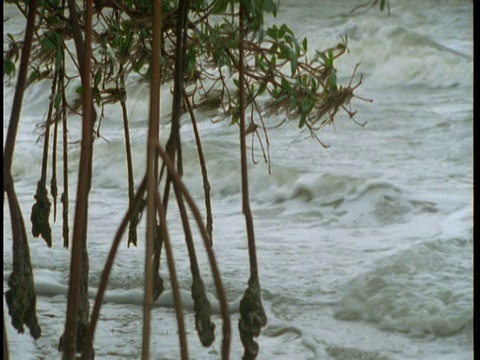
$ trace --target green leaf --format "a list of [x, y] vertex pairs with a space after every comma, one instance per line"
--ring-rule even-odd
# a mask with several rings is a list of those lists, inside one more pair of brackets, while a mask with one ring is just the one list
[[232, 119], [230, 125], [233, 125], [239, 122], [240, 118], [239, 116], [235, 114], [235, 115], [232, 116]]
[[311, 110], [312, 108], [312, 104], [311, 100], [307, 97], [304, 97], [302, 102], [302, 106], [301, 109], [302, 113], [308, 114]]
[[225, 66], [229, 69], [233, 68], [232, 67], [232, 64], [230, 58], [227, 56], [221, 56], [218, 63], [219, 67]]
[[133, 68], [134, 72], [138, 73], [142, 68], [144, 64], [143, 61], [139, 61], [137, 62], [133, 62]]
[[328, 90], [330, 91], [334, 91], [338, 90], [337, 85], [337, 79], [336, 72], [334, 69], [330, 74], [328, 78]]
[[285, 44], [283, 43], [281, 43], [279, 44], [280, 52], [278, 55], [278, 58], [284, 60], [282, 59], [287, 59], [289, 58], [289, 54], [291, 49]]
[[14, 74], [15, 72], [15, 65], [11, 60], [7, 59], [5, 60], [4, 61], [4, 75], [8, 75], [9, 76]]
[[57, 50], [55, 60], [55, 64], [56, 70], [54, 71], [58, 72], [61, 71], [61, 70], [63, 66], [63, 59], [62, 52]]
[[123, 56], [127, 56], [132, 42], [133, 36], [133, 32], [131, 31], [129, 31], [126, 38], [125, 39], [122, 44], [122, 47], [121, 52]]
[[263, 3], [263, 10], [267, 13], [273, 13], [275, 17], [277, 6], [274, 0], [264, 0]]
[[295, 108], [297, 104], [297, 100], [296, 96], [292, 95], [290, 97], [290, 108], [293, 109]]
[[277, 40], [279, 36], [278, 35], [278, 27], [277, 29], [276, 25], [271, 26], [273, 27], [268, 28], [265, 34], [274, 40]]
[[278, 45], [277, 43], [273, 43], [271, 47], [270, 46], [270, 50], [272, 53], [276, 53], [278, 49]]
[[217, 15], [220, 14], [224, 13], [226, 11], [229, 1], [230, 0], [216, 0], [216, 2], [212, 10], [212, 13]]
[[83, 86], [80, 86], [76, 88], [75, 91], [76, 93], [81, 95], [82, 93], [83, 95]]
[[286, 42], [291, 46], [295, 43], [295, 39], [292, 35], [288, 34], [285, 34], [283, 37]]
[[60, 35], [56, 32], [53, 32], [52, 36], [53, 38], [52, 40], [57, 46], [62, 44], [62, 39]]
[[305, 124], [305, 122], [307, 114], [305, 113], [303, 113], [300, 118], [299, 123], [299, 128], [302, 128]]
[[99, 85], [102, 79], [102, 74], [100, 70], [98, 71], [97, 72], [94, 77], [94, 85], [97, 86]]
[[45, 49], [50, 50], [55, 50], [57, 47], [53, 40], [48, 37], [41, 40], [40, 43]]
[[285, 33], [292, 35], [293, 35], [293, 31], [285, 24], [281, 24], [283, 25], [280, 28], [281, 33], [282, 33], [281, 37], [283, 37]]
[[328, 57], [330, 65], [333, 67], [334, 58], [333, 53], [333, 52], [330, 48], [328, 51]]
[[285, 94], [279, 97], [275, 100], [274, 104], [277, 104], [281, 103], [288, 98], [289, 95]]
[[259, 87], [258, 94], [256, 95], [261, 95], [266, 91], [267, 87], [267, 81], [263, 81], [260, 85]]
[[92, 94], [92, 96], [94, 100], [97, 105], [97, 106], [101, 106], [102, 102], [101, 96], [99, 91], [95, 88], [94, 87]]
[[275, 99], [276, 98], [280, 95], [281, 91], [281, 89], [275, 86], [272, 90], [272, 95]]
[[62, 95], [61, 93], [57, 93], [55, 99], [54, 104], [54, 106], [57, 110], [59, 107], [62, 99]]
[[272, 55], [271, 60], [270, 60], [272, 65], [275, 66], [276, 64], [276, 56], [274, 55]]
[[292, 90], [289, 82], [283, 77], [282, 77], [281, 81], [281, 85], [283, 90], [288, 93], [292, 93]]
[[323, 52], [318, 52], [317, 50], [317, 55], [322, 59], [325, 65], [328, 65], [326, 64], [330, 61], [329, 60]]
[[314, 78], [312, 78], [310, 84], [311, 82], [311, 86], [310, 90], [312, 93], [316, 93], [318, 89], [319, 84], [317, 82]]
[[297, 57], [295, 52], [291, 49], [289, 49], [289, 56], [291, 64], [291, 74], [294, 75], [298, 65], [297, 62]]
[[302, 47], [305, 52], [307, 51], [308, 47], [308, 45], [307, 38], [305, 37], [302, 42]]
[[192, 51], [187, 57], [187, 69], [189, 72], [193, 72], [196, 68], [196, 60], [195, 53]]
[[256, 62], [256, 66], [261, 70], [265, 72], [268, 70], [268, 66], [265, 60], [261, 59], [260, 59]]
[[39, 79], [41, 75], [39, 71], [36, 68], [30, 75], [28, 81], [29, 85], [30, 84]]
[[240, 83], [238, 79], [234, 78], [233, 77], [233, 82], [237, 88], [240, 88]]

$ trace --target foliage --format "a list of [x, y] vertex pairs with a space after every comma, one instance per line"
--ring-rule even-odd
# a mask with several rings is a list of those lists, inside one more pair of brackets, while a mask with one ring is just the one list
[[[275, 114], [287, 114], [287, 119], [298, 121], [299, 128], [307, 127], [315, 138], [314, 132], [326, 124], [332, 123], [339, 108], [343, 108], [352, 99], [354, 87], [337, 85], [337, 73], [334, 62], [347, 51], [347, 37], [334, 47], [321, 51], [316, 50], [311, 58], [307, 38], [297, 39], [287, 24], [265, 27], [265, 14], [277, 15], [277, 6], [274, 0], [245, 0], [248, 30], [245, 46], [247, 67], [245, 74], [250, 130], [261, 140], [259, 130], [266, 129], [265, 118]], [[232, 124], [238, 123], [239, 113], [238, 96], [238, 46], [239, 42], [238, 19], [238, 0], [219, 0], [209, 3], [203, 0], [190, 1], [186, 56], [184, 61], [186, 90], [194, 108], [203, 107], [219, 107], [225, 118], [229, 118]], [[97, 127], [98, 137], [101, 123], [105, 116], [103, 108], [106, 104], [120, 103], [126, 99], [125, 80], [134, 72], [146, 80], [150, 80], [151, 37], [152, 6], [150, 1], [116, 0], [96, 0], [93, 39], [92, 91], [95, 104], [102, 109]], [[62, 67], [61, 55], [64, 48], [74, 63], [76, 59], [67, 46], [71, 38], [71, 27], [68, 22], [61, 3], [57, 0], [43, 0], [38, 11], [40, 19], [37, 24], [34, 52], [28, 84], [32, 85], [38, 81], [52, 78]], [[177, 40], [174, 36], [178, 5], [176, 0], [162, 0], [163, 12], [161, 58], [162, 84], [172, 81], [176, 61], [175, 48]], [[6, 76], [14, 74], [20, 44], [9, 34], [9, 51], [4, 54], [4, 72]], [[80, 113], [82, 88], [76, 84], [77, 98], [69, 100], [66, 105], [71, 113]], [[71, 81], [79, 76], [78, 69], [69, 70], [65, 86], [70, 86]], [[22, 1], [10, 0], [15, 5], [25, 14], [25, 6]], [[58, 106], [60, 97], [55, 97]], [[354, 113], [347, 111], [352, 118]]]
[[[203, 345], [208, 346], [214, 341], [214, 324], [210, 321], [211, 311], [195, 254], [186, 205], [192, 212], [204, 241], [221, 307], [223, 326], [222, 358], [229, 357], [230, 323], [226, 298], [213, 252], [212, 221], [207, 173], [193, 109], [211, 108], [220, 110], [223, 118], [240, 127], [243, 210], [246, 219], [249, 248], [250, 276], [247, 289], [240, 303], [240, 336], [245, 349], [244, 359], [254, 359], [258, 353], [258, 344], [252, 339], [259, 335], [267, 320], [261, 301], [252, 218], [249, 203], [245, 137], [250, 134], [259, 141], [265, 161], [269, 162], [269, 146], [267, 123], [274, 115], [285, 114], [286, 120], [298, 122], [298, 128], [305, 128], [323, 145], [315, 133], [325, 125], [333, 123], [339, 110], [344, 109], [351, 119], [356, 114], [347, 108], [362, 80], [352, 85], [357, 66], [348, 85], [338, 84], [336, 60], [347, 52], [348, 36], [343, 37], [338, 45], [322, 51], [309, 49], [308, 38], [298, 39], [286, 24], [265, 26], [266, 14], [277, 15], [277, 0], [161, 0], [161, 19], [158, 4], [149, 0], [95, 0], [93, 18], [90, 11], [72, 11], [75, 1], [55, 0], [39, 0], [26, 86], [33, 86], [40, 81], [53, 81], [46, 124], [42, 173], [32, 209], [33, 236], [41, 236], [52, 246], [49, 218], [51, 205], [46, 186], [50, 125], [54, 124], [53, 168], [55, 161], [58, 122], [62, 122], [64, 149], [64, 192], [60, 198], [64, 208], [64, 246], [68, 246], [68, 208], [67, 118], [67, 114], [83, 114], [83, 125], [79, 188], [75, 218], [67, 317], [63, 344], [64, 358], [72, 357], [76, 349], [89, 359], [101, 302], [115, 254], [127, 222], [130, 222], [129, 243], [137, 244], [136, 227], [143, 208], [147, 207], [147, 259], [154, 258], [153, 262], [147, 261], [145, 273], [145, 307], [163, 291], [159, 262], [161, 249], [164, 244], [175, 299], [182, 357], [188, 355], [178, 295], [178, 284], [165, 220], [171, 182], [180, 213], [191, 267], [196, 329]], [[102, 277], [91, 319], [88, 324], [88, 261], [87, 244], [88, 194], [92, 177], [91, 158], [93, 152], [91, 134], [99, 138], [107, 104], [120, 104], [123, 113], [129, 188], [129, 208], [114, 239]], [[153, 95], [160, 84], [173, 84], [173, 103], [171, 135], [164, 152], [158, 141], [158, 113], [150, 113], [146, 177], [135, 195], [126, 104], [128, 95], [125, 84], [133, 76], [151, 83], [151, 109], [159, 107]], [[189, 112], [194, 130], [204, 182], [207, 224], [205, 229], [199, 212], [181, 180], [183, 170], [179, 129], [180, 110]], [[12, 310], [16, 327], [23, 330], [24, 314], [35, 313], [35, 297], [26, 290], [33, 289], [33, 277], [17, 279], [11, 276], [11, 289], [7, 294], [10, 307], [16, 293], [26, 300]], [[4, 77], [11, 78], [16, 74], [16, 65], [25, 45], [8, 33], [8, 50], [4, 52]], [[144, 316], [143, 356], [148, 358], [149, 313], [146, 309]], [[27, 17], [30, 1], [9, 0]], [[51, 189], [56, 213], [56, 173], [52, 171]], [[168, 173], [162, 200], [157, 186], [164, 174]], [[78, 29], [85, 30], [85, 55], [81, 55], [82, 41]], [[35, 317], [30, 326], [34, 337], [40, 336]], [[29, 256], [27, 244], [13, 256]], [[18, 225], [21, 234], [26, 242], [25, 228]], [[160, 39], [160, 50], [156, 51], [155, 39]], [[101, 110], [97, 120], [93, 104]], [[71, 51], [74, 42], [78, 53]], [[66, 93], [76, 94], [67, 100]], [[7, 187], [13, 189], [13, 178]]]

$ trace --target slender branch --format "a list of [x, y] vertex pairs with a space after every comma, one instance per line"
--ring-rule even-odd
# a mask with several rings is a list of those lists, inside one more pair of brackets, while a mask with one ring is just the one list
[[100, 309], [107, 286], [109, 277], [119, 245], [126, 229], [128, 223], [135, 214], [138, 207], [144, 195], [146, 188], [146, 178], [145, 176], [140, 185], [136, 195], [132, 202], [131, 202], [125, 215], [121, 222], [112, 242], [112, 245], [103, 270], [97, 292], [89, 326], [87, 330], [84, 351], [82, 355], [82, 360], [89, 360], [93, 349], [93, 339], [100, 312]]
[[222, 357], [224, 360], [229, 358], [231, 338], [231, 328], [230, 315], [228, 309], [228, 303], [218, 267], [216, 261], [213, 249], [209, 243], [209, 238], [204, 226], [204, 224], [200, 212], [196, 206], [191, 196], [182, 181], [180, 175], [176, 170], [171, 160], [166, 152], [158, 144], [156, 150], [163, 160], [172, 178], [173, 185], [178, 187], [191, 210], [196, 222], [203, 240], [211, 268], [212, 274], [214, 281], [220, 306], [220, 310], [223, 324]]
[[57, 85], [58, 75], [59, 74], [55, 74], [52, 84], [51, 93], [48, 110], [47, 117], [45, 124], [44, 143], [42, 162], [41, 177], [40, 181], [44, 187], [46, 183], [48, 158], [48, 153], [50, 134], [50, 129], [52, 116], [54, 105], [54, 98]]
[[197, 149], [201, 170], [204, 189], [205, 202], [206, 214], [206, 229], [210, 239], [210, 244], [213, 248], [213, 219], [211, 202], [210, 193], [211, 188], [210, 187], [205, 159], [202, 145], [194, 112], [187, 95], [184, 89], [184, 100], [190, 115], [192, 126], [194, 133]]
[[240, 140], [241, 162], [242, 188], [242, 207], [246, 222], [246, 226], [248, 242], [248, 248], [250, 264], [250, 277], [248, 282], [248, 286], [240, 303], [240, 313], [239, 328], [240, 336], [244, 349], [243, 359], [248, 360], [255, 359], [259, 351], [259, 347], [253, 338], [259, 336], [262, 327], [266, 325], [267, 319], [261, 300], [256, 251], [253, 220], [250, 206], [248, 180], [247, 155], [246, 142], [246, 129], [245, 112], [246, 108], [245, 87], [245, 65], [244, 40], [246, 35], [245, 26], [246, 11], [244, 3], [240, 1], [240, 10], [239, 25], [240, 31], [239, 54], [239, 97], [240, 119]]
[[[83, 100], [84, 108], [83, 112], [82, 135], [81, 152], [76, 200], [75, 214], [73, 227], [72, 248], [66, 320], [63, 341], [63, 360], [73, 360], [76, 350], [77, 310], [79, 301], [81, 274], [82, 250], [84, 239], [84, 232], [87, 219], [88, 196], [91, 173], [92, 145], [92, 105], [90, 78], [92, 42], [92, 23], [93, 5], [92, 1], [86, 1], [85, 28], [85, 52], [75, 41], [77, 48], [77, 53], [81, 70], [82, 83], [83, 87]], [[72, 19], [76, 16], [75, 3], [69, 0], [70, 10], [70, 15]]]
[[211, 313], [211, 307], [207, 297], [204, 284], [200, 274], [193, 238], [187, 212], [184, 201], [184, 199], [178, 186], [174, 185], [174, 190], [179, 210], [189, 257], [192, 277], [192, 284], [191, 288], [192, 292], [192, 298], [194, 302], [195, 319], [195, 323], [198, 334], [203, 346], [209, 346], [214, 342], [214, 331], [215, 325], [210, 321]]
[[[16, 136], [17, 134], [24, 94], [26, 86], [26, 82], [28, 71], [29, 59], [32, 46], [33, 34], [35, 23], [35, 17], [37, 5], [37, 0], [30, 0], [27, 18], [27, 23], [21, 55], [19, 73], [12, 106], [12, 111], [8, 127], [4, 151], [4, 176], [11, 173]], [[5, 179], [4, 181], [4, 192], [5, 190]]]
[[171, 284], [173, 293], [178, 329], [180, 343], [181, 359], [188, 359], [188, 349], [183, 313], [181, 297], [175, 267], [173, 255], [167, 229], [165, 214], [165, 210], [161, 202], [160, 195], [157, 188], [155, 195], [155, 202], [160, 222], [160, 226], [162, 233], [162, 238], [165, 245], [165, 249], [170, 275]]
[[239, 56], [239, 96], [240, 118], [240, 141], [241, 163], [242, 191], [242, 208], [246, 221], [246, 225], [248, 241], [250, 268], [251, 277], [258, 279], [258, 270], [254, 232], [253, 220], [250, 207], [248, 177], [246, 135], [246, 131], [245, 110], [246, 106], [245, 91], [245, 63], [243, 39], [245, 35], [244, 15], [245, 11], [242, 2], [240, 8], [240, 33]]
[[50, 135], [50, 129], [52, 122], [52, 117], [54, 105], [54, 100], [56, 89], [57, 89], [58, 73], [55, 73], [52, 83], [50, 100], [49, 103], [47, 118], [45, 122], [44, 143], [43, 150], [41, 174], [40, 180], [37, 184], [37, 188], [35, 196], [35, 203], [32, 207], [31, 217], [32, 227], [32, 233], [34, 237], [42, 236], [47, 243], [48, 247], [52, 247], [52, 240], [51, 229], [49, 221], [51, 203], [48, 197], [48, 191], [46, 186], [46, 182], [48, 163], [48, 154]]
[[[134, 185], [133, 168], [130, 138], [128, 120], [128, 115], [127, 110], [126, 103], [123, 98], [120, 102], [122, 110], [123, 118], [124, 130], [125, 144], [126, 156], [127, 168], [128, 186], [128, 190], [129, 204], [132, 203], [135, 195], [134, 192]], [[128, 246], [131, 243], [136, 246], [137, 244], [137, 236], [136, 227], [139, 220], [134, 217], [131, 218], [130, 224], [128, 242]]]
[[161, 0], [157, 0], [153, 2], [153, 29], [152, 48], [151, 67], [152, 71], [150, 99], [150, 114], [147, 147], [147, 220], [146, 243], [144, 298], [143, 321], [142, 354], [142, 359], [149, 359], [150, 329], [150, 316], [153, 291], [152, 287], [153, 281], [152, 260], [155, 230], [155, 200], [154, 198], [156, 185], [155, 156], [155, 148], [158, 144], [159, 138], [160, 96], [160, 60], [161, 38], [161, 14], [162, 16]]
[[[13, 178], [11, 173], [16, 139], [25, 89], [34, 31], [37, 0], [33, 0], [29, 3], [25, 35], [21, 53], [19, 73], [12, 106], [12, 110], [7, 132], [3, 158], [4, 162], [3, 187], [8, 199], [11, 217], [13, 248], [13, 270], [8, 281], [9, 289], [5, 294], [5, 298], [12, 320], [12, 324], [18, 331], [23, 332], [25, 323], [30, 329], [31, 335], [36, 339], [41, 335], [41, 331], [36, 314], [36, 297], [29, 249], [24, 221], [15, 191]], [[3, 341], [6, 342], [6, 336]]]
[[[180, 122], [183, 88], [186, 47], [185, 41], [184, 31], [186, 32], [185, 26], [188, 19], [188, 0], [179, 0], [177, 26], [175, 32], [176, 37], [175, 54], [174, 85], [172, 105], [171, 131], [166, 148], [170, 157], [174, 162], [178, 152], [178, 169], [181, 175], [183, 173], [181, 151], [180, 128]], [[168, 203], [171, 179], [168, 173], [165, 187], [163, 201], [166, 211], [168, 208]]]
[[[69, 220], [68, 216], [69, 212], [69, 192], [68, 185], [69, 187], [68, 174], [68, 139], [67, 116], [67, 105], [65, 88], [64, 77], [64, 71], [62, 71], [60, 75], [60, 80], [62, 96], [62, 125], [63, 159], [63, 193], [61, 197], [61, 201], [63, 206], [62, 217], [63, 224], [62, 225], [62, 230], [63, 244], [64, 248], [68, 248], [69, 244]], [[62, 51], [62, 60], [63, 68], [65, 68], [65, 51], [63, 46]]]
[[56, 117], [54, 125], [54, 134], [52, 150], [52, 173], [50, 187], [51, 187], [50, 191], [53, 199], [54, 211], [54, 222], [56, 222], [57, 204], [57, 197], [58, 193], [57, 182], [57, 171], [56, 167], [57, 151], [58, 129], [58, 121], [59, 119], [58, 112], [56, 112]]

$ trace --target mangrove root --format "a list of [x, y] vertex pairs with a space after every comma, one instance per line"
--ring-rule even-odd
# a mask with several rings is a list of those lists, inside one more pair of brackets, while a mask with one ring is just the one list
[[8, 283], [10, 288], [5, 294], [6, 300], [9, 310], [9, 314], [12, 318], [12, 324], [17, 331], [24, 334], [24, 328], [23, 324], [27, 325], [30, 330], [30, 334], [34, 339], [38, 339], [41, 334], [41, 329], [38, 323], [36, 312], [36, 299], [32, 274], [20, 274], [14, 271], [10, 276]]
[[153, 301], [156, 301], [163, 292], [164, 290], [164, 285], [163, 280], [160, 275], [158, 271], [154, 271], [153, 276]]
[[[78, 322], [77, 325], [77, 339], [76, 348], [78, 352], [85, 348], [85, 343], [86, 335], [89, 324], [87, 323]], [[61, 353], [63, 349], [63, 334], [60, 338], [58, 348], [58, 349]], [[94, 354], [95, 352], [93, 348], [92, 351], [90, 359], [92, 360], [95, 358]]]
[[44, 182], [40, 181], [37, 184], [37, 189], [36, 194], [33, 198], [37, 201], [32, 207], [31, 219], [32, 225], [32, 233], [34, 237], [39, 237], [40, 234], [46, 242], [48, 247], [52, 247], [52, 234], [49, 222], [49, 218], [51, 203], [48, 197], [48, 193]]
[[69, 233], [68, 212], [68, 207], [69, 203], [68, 199], [68, 195], [65, 191], [61, 196], [61, 201], [63, 205], [62, 219], [63, 219], [62, 231], [63, 243], [64, 248], [68, 248], [69, 246]]
[[41, 335], [41, 329], [38, 322], [36, 311], [36, 296], [34, 286], [34, 282], [27, 240], [26, 237], [25, 228], [22, 223], [21, 237], [15, 241], [13, 257], [13, 270], [8, 281], [9, 290], [5, 294], [5, 296], [12, 322], [13, 327], [20, 333], [24, 333], [24, 323], [30, 330], [30, 334], [34, 339], [38, 339]]
[[205, 288], [204, 284], [201, 278], [197, 276], [193, 278], [192, 287], [192, 297], [194, 301], [195, 321], [196, 329], [198, 333], [202, 345], [206, 347], [211, 345], [215, 338], [214, 331], [215, 327], [214, 323], [210, 321], [211, 312], [211, 308], [210, 304], [206, 295]]
[[254, 337], [259, 337], [261, 330], [261, 328], [267, 324], [267, 318], [261, 302], [260, 290], [260, 286], [257, 279], [251, 277], [248, 282], [248, 286], [240, 303], [240, 313], [241, 317], [239, 321], [239, 327], [240, 337], [245, 350], [243, 358], [246, 360], [255, 359], [259, 351], [259, 345], [254, 341]]

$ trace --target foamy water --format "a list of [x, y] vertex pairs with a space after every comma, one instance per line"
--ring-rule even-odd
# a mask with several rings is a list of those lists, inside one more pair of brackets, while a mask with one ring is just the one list
[[[264, 304], [269, 322], [259, 339], [261, 359], [456, 359], [473, 358], [472, 231], [472, 182], [473, 176], [472, 95], [473, 71], [472, 2], [462, 1], [426, 2], [416, 1], [391, 1], [391, 17], [375, 9], [355, 16], [341, 17], [363, 1], [283, 1], [278, 21], [289, 23], [298, 36], [308, 36], [310, 49], [334, 46], [342, 34], [348, 33], [351, 53], [338, 62], [339, 76], [346, 84], [357, 61], [365, 82], [356, 94], [374, 100], [373, 104], [354, 99], [351, 106], [358, 109], [357, 121], [369, 123], [362, 128], [340, 115], [334, 127], [325, 128], [318, 136], [331, 147], [325, 150], [292, 122], [270, 132], [272, 175], [264, 164], [250, 166], [251, 195]], [[241, 212], [238, 129], [225, 122], [212, 124], [218, 113], [197, 113], [212, 189], [215, 251], [232, 311], [232, 359], [240, 358], [243, 351], [238, 337], [236, 308], [248, 280], [248, 260], [244, 218]], [[90, 295], [93, 301], [110, 244], [128, 204], [122, 118], [120, 108], [110, 107], [101, 134], [107, 139], [95, 142], [94, 175], [89, 207]], [[145, 221], [139, 225], [139, 246], [127, 249], [125, 237], [114, 266], [95, 337], [96, 359], [140, 359]], [[70, 251], [62, 248], [61, 225], [59, 214], [53, 227], [54, 245], [50, 250], [41, 239], [30, 239], [42, 336], [38, 341], [17, 333], [6, 321], [11, 359], [60, 359], [56, 348], [64, 327]], [[12, 173], [29, 234], [31, 206], [40, 172], [42, 142], [35, 143], [42, 130], [34, 126], [43, 120], [51, 84], [43, 82], [26, 91]], [[211, 347], [203, 348], [197, 340], [189, 290], [191, 278], [176, 206], [169, 210], [169, 225], [185, 311], [191, 359], [220, 358], [221, 323], [209, 268], [198, 234], [194, 232], [201, 269], [212, 304], [217, 339]], [[152, 359], [175, 359], [179, 357], [178, 338], [167, 269], [161, 268], [167, 288], [152, 310]], [[128, 84], [135, 179], [137, 185], [144, 174], [148, 109], [148, 88], [133, 78]], [[201, 177], [190, 122], [185, 116], [182, 128], [185, 162], [185, 181], [202, 209], [203, 205]], [[11, 233], [8, 207], [4, 207], [4, 292], [12, 266]], [[70, 194], [75, 194], [79, 153], [78, 144], [70, 146]], [[25, 22], [6, 4], [5, 32], [18, 32]], [[162, 100], [162, 138], [167, 137], [171, 97], [166, 86]], [[8, 124], [14, 87], [5, 83], [4, 139]], [[72, 141], [80, 139], [79, 118], [72, 118], [69, 136]], [[272, 125], [282, 120], [281, 116], [267, 120]]]

